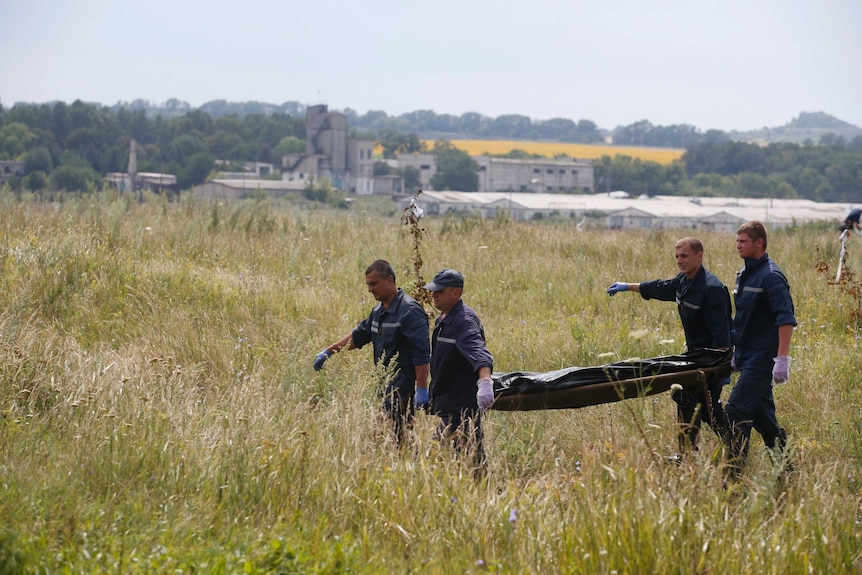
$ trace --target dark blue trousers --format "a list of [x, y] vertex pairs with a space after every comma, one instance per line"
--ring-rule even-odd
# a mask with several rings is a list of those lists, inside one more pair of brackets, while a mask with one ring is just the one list
[[760, 433], [766, 446], [771, 449], [778, 447], [783, 450], [786, 444], [785, 430], [780, 427], [776, 417], [772, 383], [772, 372], [752, 369], [743, 369], [736, 384], [731, 393], [725, 408], [732, 430], [732, 436], [730, 444], [730, 456], [731, 472], [735, 475], [742, 471], [747, 455], [752, 428]]
[[678, 420], [681, 428], [680, 433], [680, 450], [685, 451], [690, 448], [696, 448], [701, 422], [705, 421], [726, 445], [730, 439], [730, 425], [720, 398], [723, 387], [729, 383], [730, 377], [713, 382], [708, 388], [708, 395], [703, 389], [674, 391], [671, 398], [677, 403], [678, 413]]

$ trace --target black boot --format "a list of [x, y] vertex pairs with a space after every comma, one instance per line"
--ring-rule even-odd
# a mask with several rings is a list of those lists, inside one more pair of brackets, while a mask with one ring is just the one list
[[787, 436], [785, 428], [779, 428], [778, 434], [773, 436], [764, 436], [764, 444], [770, 449], [772, 458], [776, 465], [781, 465], [781, 471], [780, 475], [782, 478], [792, 473], [794, 469], [787, 450]]
[[734, 427], [730, 436], [730, 440], [727, 446], [728, 460], [725, 468], [724, 475], [725, 484], [735, 482], [741, 473], [746, 463], [748, 448], [748, 437], [742, 432]]
[[681, 455], [690, 451], [697, 451], [697, 443], [699, 432], [699, 428], [696, 410], [692, 407], [685, 405], [677, 405], [679, 431], [678, 435], [679, 453]]

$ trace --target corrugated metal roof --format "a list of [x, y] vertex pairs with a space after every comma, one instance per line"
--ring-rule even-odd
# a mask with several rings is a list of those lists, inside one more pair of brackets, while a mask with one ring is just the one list
[[230, 188], [256, 190], [254, 189], [288, 191], [304, 190], [306, 183], [302, 181], [268, 180], [251, 179], [213, 179], [212, 182], [223, 185]]
[[706, 219], [721, 214], [731, 215], [745, 221], [758, 220], [785, 224], [821, 220], [842, 221], [852, 206], [846, 203], [822, 203], [804, 199], [774, 199], [754, 198], [657, 196], [650, 198], [616, 198], [603, 194], [590, 194], [504, 193], [497, 192], [471, 193], [447, 191], [428, 191], [419, 196], [418, 203], [438, 202], [460, 207], [514, 209], [541, 211], [549, 210], [603, 213], [607, 215], [624, 210], [634, 209], [659, 218], [681, 218], [685, 217]]

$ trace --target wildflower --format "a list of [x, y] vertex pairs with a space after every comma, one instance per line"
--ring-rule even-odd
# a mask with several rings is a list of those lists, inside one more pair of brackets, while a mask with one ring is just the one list
[[514, 524], [517, 520], [517, 509], [512, 508], [509, 513], [508, 522]]
[[681, 384], [675, 383], [671, 385], [670, 389], [673, 391], [682, 391], [683, 388]]

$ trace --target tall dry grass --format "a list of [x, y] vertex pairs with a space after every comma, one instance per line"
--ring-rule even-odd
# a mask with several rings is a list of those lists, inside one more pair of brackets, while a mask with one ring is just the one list
[[[226, 204], [190, 200], [171, 205], [152, 197], [142, 205], [122, 196], [99, 194], [54, 205], [0, 198], [0, 411], [0, 573], [398, 573], [402, 572], [591, 573], [850, 573], [862, 570], [862, 438], [859, 330], [851, 316], [856, 304], [815, 270], [818, 258], [833, 263], [838, 254], [833, 231], [801, 228], [773, 232], [769, 250], [790, 278], [800, 324], [794, 336], [792, 382], [776, 390], [779, 418], [789, 429], [796, 472], [785, 485], [759, 439], [754, 440], [749, 468], [738, 490], [722, 490], [718, 441], [705, 430], [701, 450], [677, 467], [664, 459], [676, 450], [675, 405], [664, 395], [568, 411], [490, 412], [487, 419], [489, 474], [482, 481], [430, 440], [436, 420], [419, 416], [409, 446], [400, 452], [376, 425], [375, 372], [368, 349], [337, 354], [319, 374], [310, 367], [315, 353], [363, 319], [374, 302], [363, 286], [363, 269], [376, 257], [394, 262], [400, 286], [411, 284], [411, 239], [395, 212], [359, 202], [348, 212], [255, 202]], [[672, 244], [687, 231], [576, 231], [569, 225], [467, 219], [425, 219], [424, 271], [454, 266], [466, 275], [465, 299], [483, 317], [497, 371], [543, 370], [679, 352], [684, 341], [673, 303], [645, 302], [634, 294], [605, 295], [609, 282], [673, 276]], [[739, 263], [732, 234], [705, 233], [706, 266], [729, 284]], [[851, 245], [849, 265], [859, 267], [859, 251]]]

